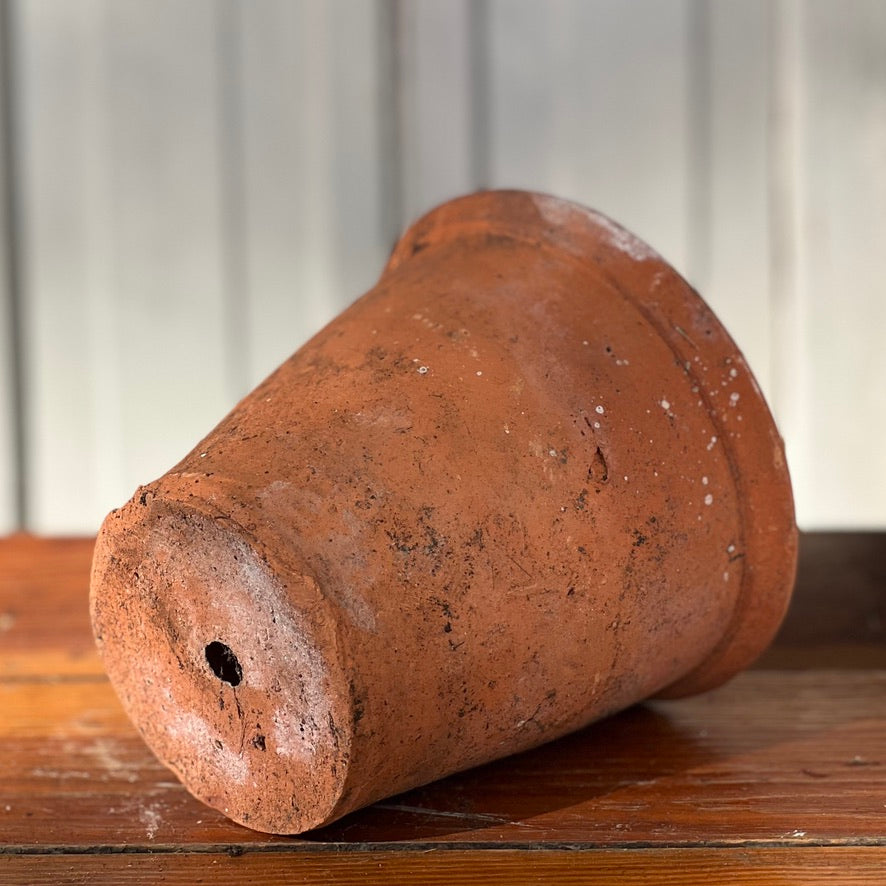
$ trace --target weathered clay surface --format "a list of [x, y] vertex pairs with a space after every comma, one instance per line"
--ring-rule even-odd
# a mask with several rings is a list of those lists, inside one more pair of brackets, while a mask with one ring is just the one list
[[714, 687], [750, 662], [769, 643], [787, 604], [794, 575], [796, 532], [782, 445], [762, 397], [739, 351], [704, 303], [662, 259], [630, 234], [597, 213], [549, 197], [518, 192], [487, 192], [448, 203], [414, 225], [398, 245], [380, 282], [247, 396], [181, 463], [107, 518], [97, 543], [92, 588], [92, 621], [111, 681], [148, 744], [196, 796], [253, 829], [282, 833], [314, 828], [370, 802], [460, 769], [542, 743], [653, 694], [679, 695]]

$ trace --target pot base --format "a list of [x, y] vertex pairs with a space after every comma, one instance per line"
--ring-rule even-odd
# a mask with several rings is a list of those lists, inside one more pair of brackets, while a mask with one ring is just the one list
[[96, 548], [94, 583], [107, 591], [93, 598], [93, 623], [107, 671], [127, 711], [153, 752], [173, 770], [192, 794], [237, 821], [259, 830], [284, 833], [309, 829], [328, 819], [339, 801], [347, 773], [351, 710], [345, 681], [335, 657], [337, 645], [317, 584], [294, 569], [274, 570], [244, 529], [197, 499], [185, 504], [142, 490], [136, 520], [130, 512], [125, 531], [114, 531], [115, 514], [110, 517]]

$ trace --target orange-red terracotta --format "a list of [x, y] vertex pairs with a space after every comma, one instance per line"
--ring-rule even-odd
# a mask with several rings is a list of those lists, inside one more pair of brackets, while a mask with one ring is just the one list
[[663, 259], [627, 231], [597, 213], [544, 195], [488, 191], [447, 203], [415, 224], [401, 240], [379, 282], [242, 401], [184, 460], [106, 519], [96, 546], [91, 601], [95, 632], [111, 681], [148, 744], [197, 797], [251, 828], [282, 834], [314, 828], [368, 803], [468, 767], [545, 742], [651, 695], [677, 696], [713, 688], [744, 667], [768, 644], [786, 608], [794, 576], [796, 540], [791, 493], [781, 440], [745, 360], [710, 310]]

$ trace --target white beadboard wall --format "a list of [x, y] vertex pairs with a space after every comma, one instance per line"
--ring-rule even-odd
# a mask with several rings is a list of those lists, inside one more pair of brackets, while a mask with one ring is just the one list
[[584, 202], [613, 216], [655, 246], [702, 291], [742, 347], [768, 396], [787, 440], [800, 522], [805, 529], [886, 527], [886, 291], [886, 5], [880, 0], [669, 0], [151, 0], [6, 0], [4, 77], [0, 166], [13, 187], [0, 207], [0, 533], [23, 527], [39, 533], [92, 533], [105, 513], [180, 458], [246, 391], [377, 278], [399, 229], [447, 197], [486, 186], [534, 188]]
[[14, 259], [14, 231], [11, 226], [11, 159], [8, 155], [10, 137], [8, 96], [9, 86], [8, 17], [4, 8], [0, 7], [0, 536], [18, 529], [20, 520], [18, 501], [20, 494], [18, 486], [17, 434], [20, 428], [18, 421], [16, 370], [18, 359], [15, 346], [17, 342], [13, 330], [17, 323], [16, 310], [17, 304], [12, 297], [15, 286]]

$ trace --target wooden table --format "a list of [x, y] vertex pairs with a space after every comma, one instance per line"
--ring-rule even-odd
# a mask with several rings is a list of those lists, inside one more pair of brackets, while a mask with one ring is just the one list
[[828, 535], [803, 538], [800, 577], [792, 611], [775, 646], [758, 666], [717, 691], [684, 701], [647, 703], [555, 743], [385, 801], [305, 837], [272, 837], [241, 828], [190, 797], [170, 773], [155, 761], [123, 714], [93, 650], [86, 605], [91, 540], [42, 540], [21, 536], [0, 541], [0, 884], [147, 883], [191, 884], [350, 883], [525, 883], [547, 878], [560, 883], [881, 883], [886, 873], [886, 535]]

